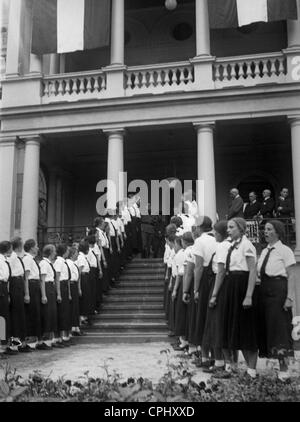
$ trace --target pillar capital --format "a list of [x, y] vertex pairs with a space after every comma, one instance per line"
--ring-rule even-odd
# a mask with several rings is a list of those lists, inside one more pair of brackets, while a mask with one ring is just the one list
[[206, 121], [202, 122], [193, 122], [193, 127], [194, 127], [196, 131], [204, 131], [208, 130], [210, 131], [215, 129], [215, 121]]
[[14, 136], [2, 136], [4, 137], [0, 137], [0, 146], [7, 147], [11, 146], [15, 146], [16, 145], [18, 141], [18, 137]]
[[22, 137], [24, 136], [19, 137], [19, 139], [27, 145], [40, 145], [43, 141], [43, 137], [40, 135], [30, 135]]
[[115, 135], [116, 136], [125, 136], [126, 132], [126, 129], [121, 127], [111, 127], [113, 128], [102, 129], [103, 133], [108, 137]]
[[291, 127], [300, 126], [300, 115], [295, 115], [293, 116], [288, 116], [288, 120], [291, 126]]

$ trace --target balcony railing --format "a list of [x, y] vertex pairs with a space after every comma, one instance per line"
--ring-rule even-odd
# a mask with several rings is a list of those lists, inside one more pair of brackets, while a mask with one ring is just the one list
[[79, 101], [77, 100], [101, 97], [106, 88], [106, 76], [104, 72], [100, 70], [96, 71], [56, 75], [44, 77], [43, 82], [42, 95], [44, 103], [59, 101]]
[[220, 88], [236, 86], [250, 86], [268, 83], [281, 83], [285, 82], [287, 71], [287, 66], [286, 59], [283, 53], [275, 53], [273, 54], [255, 55], [238, 57], [222, 58], [217, 58], [213, 66], [213, 79], [215, 83], [215, 88]]
[[[42, 78], [24, 76], [24, 91], [26, 95], [17, 97], [10, 94], [19, 89], [23, 77], [3, 79], [3, 107], [9, 107], [23, 105], [45, 104], [63, 102], [72, 102], [85, 100], [129, 97], [149, 94], [153, 95], [176, 92], [185, 92], [245, 87], [273, 84], [282, 84], [292, 82], [288, 67], [292, 59], [283, 51], [276, 53], [268, 53], [234, 57], [218, 58], [195, 58], [188, 61], [137, 66], [110, 66], [93, 71], [59, 74], [41, 77]], [[15, 89], [11, 84], [18, 84]], [[7, 95], [4, 93], [7, 85]]]
[[190, 62], [180, 62], [178, 63], [172, 63], [152, 65], [129, 67], [125, 74], [125, 84], [126, 96], [151, 93], [159, 93], [179, 91], [188, 91], [193, 89], [194, 77], [194, 69]]

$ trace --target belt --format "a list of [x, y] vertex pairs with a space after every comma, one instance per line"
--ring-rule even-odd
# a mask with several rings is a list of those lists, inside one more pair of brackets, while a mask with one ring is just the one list
[[237, 275], [242, 275], [249, 274], [249, 271], [229, 271], [229, 273], [227, 274], [232, 275], [230, 274]]
[[72, 280], [71, 279], [70, 284], [76, 284], [78, 282], [76, 280]]
[[4, 283], [7, 284], [8, 282], [9, 281], [0, 280], [0, 283]]
[[262, 280], [266, 280], [264, 279], [271, 281], [278, 281], [287, 280], [287, 277], [285, 276], [269, 276], [265, 274], [262, 278]]
[[32, 282], [40, 282], [40, 279], [30, 279], [27, 281]]
[[60, 280], [60, 282], [68, 282], [70, 280], [67, 279], [63, 279], [65, 280]]

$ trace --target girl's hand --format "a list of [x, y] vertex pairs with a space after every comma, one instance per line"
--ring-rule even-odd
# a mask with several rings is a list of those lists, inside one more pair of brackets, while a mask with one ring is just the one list
[[30, 302], [30, 298], [29, 294], [25, 294], [24, 298], [24, 302], [25, 304], [29, 304]]
[[41, 300], [42, 304], [47, 304], [47, 297], [46, 296], [42, 296]]
[[291, 308], [292, 310], [293, 305], [293, 301], [289, 298], [286, 298], [283, 308], [286, 311], [290, 310]]
[[194, 299], [195, 303], [198, 303], [199, 299], [199, 292], [195, 292], [194, 295]]
[[57, 303], [61, 303], [62, 301], [61, 295], [57, 295]]
[[82, 297], [82, 291], [80, 289], [78, 295], [79, 293], [79, 297]]
[[190, 294], [188, 293], [184, 293], [183, 295], [183, 299], [182, 299], [185, 304], [188, 304], [190, 301]]
[[175, 291], [173, 291], [172, 296], [172, 300], [174, 301], [175, 300], [177, 296], [177, 292]]
[[252, 307], [252, 297], [246, 296], [243, 302], [243, 305], [244, 309], [248, 309]]
[[209, 308], [213, 308], [216, 307], [217, 303], [217, 299], [216, 296], [212, 296], [209, 302]]

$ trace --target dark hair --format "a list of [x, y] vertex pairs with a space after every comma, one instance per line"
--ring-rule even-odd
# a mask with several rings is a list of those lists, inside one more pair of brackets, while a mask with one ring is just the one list
[[29, 239], [25, 241], [24, 246], [24, 250], [25, 252], [29, 252], [30, 250], [36, 246], [36, 241], [33, 239]]
[[217, 233], [221, 235], [222, 239], [223, 240], [224, 240], [228, 237], [227, 230], [227, 221], [223, 220], [218, 222], [214, 225], [214, 229]]
[[166, 235], [167, 238], [170, 235], [172, 235], [176, 233], [177, 228], [175, 224], [170, 224], [166, 227], [165, 231]]
[[176, 238], [176, 234], [175, 233], [173, 234], [174, 233], [170, 234], [167, 236], [167, 238], [170, 242], [174, 242]]
[[175, 225], [177, 228], [181, 226], [182, 226], [183, 222], [181, 218], [182, 217], [174, 216], [173, 216], [170, 221], [170, 223]]
[[21, 237], [15, 237], [11, 239], [11, 243], [13, 250], [15, 250], [22, 247], [23, 245], [23, 243]]
[[200, 226], [200, 227], [203, 232], [208, 232], [212, 230], [212, 221], [209, 216], [204, 216], [203, 219], [203, 221], [201, 225]]
[[58, 244], [56, 248], [57, 255], [61, 257], [67, 252], [68, 246], [66, 244], [62, 243], [60, 244]]
[[84, 240], [81, 240], [79, 244], [79, 248], [78, 249], [79, 251], [85, 253], [83, 254], [87, 254], [89, 251], [89, 245], [88, 241]]
[[88, 237], [91, 236], [95, 236], [97, 231], [97, 229], [95, 228], [93, 228], [89, 230], [88, 233]]
[[96, 217], [94, 220], [94, 227], [97, 227], [102, 224], [104, 219], [102, 218], [104, 217]]
[[68, 258], [70, 258], [76, 254], [74, 253], [78, 253], [78, 249], [75, 247], [73, 246], [69, 248]]
[[90, 245], [94, 245], [96, 243], [96, 239], [95, 234], [93, 234], [88, 236], [87, 235], [86, 240], [89, 244]]
[[55, 246], [52, 244], [47, 244], [49, 245], [44, 246], [43, 251], [43, 256], [47, 258], [55, 251]]
[[283, 223], [281, 221], [277, 220], [270, 220], [265, 223], [268, 224], [268, 223], [272, 225], [275, 231], [278, 236], [279, 240], [280, 240], [283, 242], [285, 242], [286, 234], [285, 227]]
[[194, 244], [194, 240], [191, 232], [185, 232], [182, 237], [182, 240], [189, 245], [193, 245]]
[[0, 242], [0, 252], [1, 254], [5, 254], [5, 253], [9, 252], [12, 247], [11, 242], [7, 241], [4, 241]]

